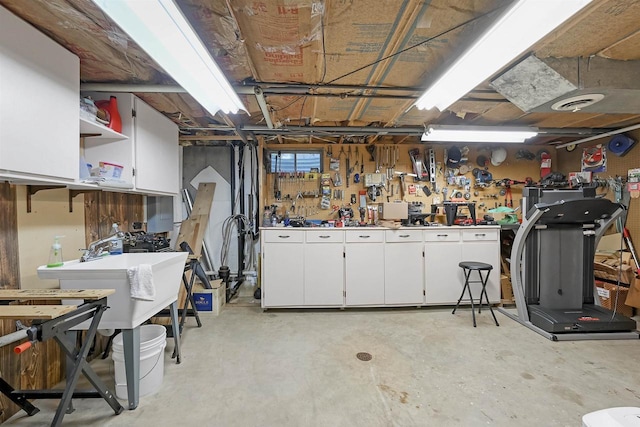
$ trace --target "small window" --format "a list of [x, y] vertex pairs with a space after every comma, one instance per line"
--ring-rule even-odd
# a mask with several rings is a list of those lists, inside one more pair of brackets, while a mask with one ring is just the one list
[[273, 173], [280, 172], [322, 172], [322, 151], [316, 150], [282, 150], [278, 151], [269, 151], [269, 162], [270, 160], [269, 172]]

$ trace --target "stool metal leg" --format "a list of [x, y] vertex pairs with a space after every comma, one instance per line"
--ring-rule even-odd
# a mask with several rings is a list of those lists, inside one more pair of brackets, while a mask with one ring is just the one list
[[474, 327], [476, 327], [475, 309], [472, 295], [469, 282], [469, 278], [472, 270], [464, 269], [463, 270], [465, 278], [465, 281], [462, 292], [457, 302], [457, 303], [452, 312], [454, 315], [461, 301], [464, 296], [466, 289], [468, 292], [470, 301], [472, 309], [472, 315]]
[[467, 289], [469, 294], [469, 298], [471, 303], [472, 312], [473, 326], [475, 327], [477, 326], [476, 322], [475, 311], [474, 302], [469, 282], [469, 278], [471, 274], [471, 271], [468, 272], [470, 273], [466, 275], [466, 279]]
[[482, 294], [484, 294], [486, 301], [496, 325], [497, 326], [499, 326], [499, 324], [493, 310], [491, 305], [488, 299], [488, 294], [486, 290], [486, 285], [491, 271], [487, 271], [487, 273], [484, 278], [483, 280], [481, 273], [480, 276], [482, 280], [482, 291], [480, 299], [480, 308], [482, 305]]
[[[477, 270], [480, 280], [479, 284], [480, 283], [482, 284], [482, 288], [479, 303], [479, 310], [478, 312], [480, 315], [483, 303], [483, 299], [482, 298], [484, 294], [486, 294], [485, 284], [485, 280], [482, 275], [482, 270]], [[486, 276], [488, 279], [489, 273], [489, 272], [487, 272]]]
[[465, 291], [468, 285], [468, 279], [467, 270], [465, 269], [464, 268], [463, 273], [465, 276], [465, 283], [464, 283], [462, 292], [452, 312], [454, 315], [461, 301], [464, 296]]

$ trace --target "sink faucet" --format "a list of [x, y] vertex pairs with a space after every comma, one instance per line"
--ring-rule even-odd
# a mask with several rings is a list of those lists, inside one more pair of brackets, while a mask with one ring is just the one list
[[126, 233], [119, 231], [118, 232], [108, 237], [92, 242], [80, 258], [80, 262], [84, 262], [94, 260], [100, 258], [105, 252], [105, 248], [107, 253], [110, 246], [114, 244], [118, 239], [124, 239]]

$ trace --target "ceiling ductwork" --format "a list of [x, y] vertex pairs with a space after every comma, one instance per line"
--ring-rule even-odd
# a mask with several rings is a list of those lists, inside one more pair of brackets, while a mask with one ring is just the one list
[[640, 81], [636, 76], [640, 74], [640, 61], [621, 61], [597, 57], [585, 58], [547, 58], [541, 59], [531, 55], [508, 70], [491, 82], [492, 87], [511, 102], [527, 113], [536, 112], [573, 112], [580, 111], [590, 113], [625, 114], [640, 114]]

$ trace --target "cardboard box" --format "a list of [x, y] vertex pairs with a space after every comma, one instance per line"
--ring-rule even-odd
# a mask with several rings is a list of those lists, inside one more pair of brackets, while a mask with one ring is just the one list
[[625, 303], [626, 305], [637, 308], [640, 308], [640, 277], [635, 277], [634, 281], [630, 286], [628, 294]]
[[634, 313], [633, 307], [626, 304], [626, 301], [628, 297], [629, 288], [608, 283], [596, 281], [596, 283], [598, 296], [603, 307], [613, 311], [615, 309], [616, 312], [625, 316], [631, 317]]
[[382, 219], [389, 220], [399, 220], [408, 218], [408, 202], [384, 202], [382, 206]]
[[212, 289], [205, 289], [201, 283], [194, 283], [193, 295], [197, 310], [204, 313], [208, 312], [216, 316], [219, 315], [226, 304], [226, 291], [225, 286], [221, 279], [210, 281]]
[[610, 265], [606, 263], [596, 261], [594, 264], [594, 275], [596, 279], [607, 280], [617, 282], [618, 280], [622, 283], [629, 285], [634, 281], [635, 272], [630, 265], [625, 264], [619, 265]]

